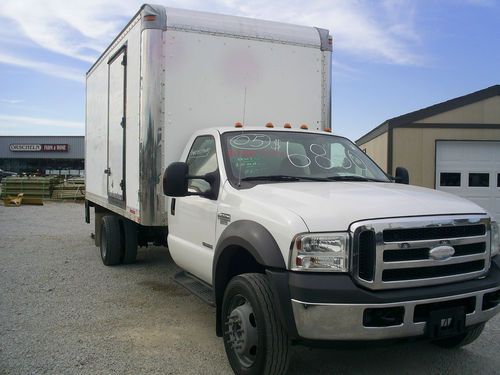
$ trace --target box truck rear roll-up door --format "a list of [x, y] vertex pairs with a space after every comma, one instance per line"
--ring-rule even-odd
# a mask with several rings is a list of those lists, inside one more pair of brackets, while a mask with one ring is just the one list
[[125, 128], [126, 110], [125, 106], [126, 84], [126, 48], [124, 47], [115, 54], [108, 62], [109, 75], [108, 88], [108, 101], [109, 105], [108, 122], [108, 153], [108, 163], [106, 173], [108, 174], [107, 183], [108, 197], [112, 200], [124, 201], [125, 197], [125, 167], [124, 163], [125, 151]]

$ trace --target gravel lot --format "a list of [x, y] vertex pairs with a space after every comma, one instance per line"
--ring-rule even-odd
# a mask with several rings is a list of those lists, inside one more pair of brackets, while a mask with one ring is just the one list
[[[117, 267], [104, 267], [90, 236], [94, 226], [83, 223], [83, 204], [67, 203], [47, 203], [44, 207], [26, 206], [15, 208], [0, 206], [0, 373], [5, 374], [103, 374], [140, 374], [144, 373], [191, 374], [230, 374], [222, 342], [215, 334], [215, 310], [173, 283], [170, 278], [177, 270], [166, 249], [153, 247], [141, 250], [136, 264]], [[500, 366], [500, 319], [497, 315], [488, 325], [480, 339], [464, 349], [452, 351], [440, 349], [425, 343], [410, 343], [396, 346], [346, 350], [295, 348], [290, 368], [290, 374], [322, 373], [411, 374], [429, 373], [434, 374], [498, 374]]]

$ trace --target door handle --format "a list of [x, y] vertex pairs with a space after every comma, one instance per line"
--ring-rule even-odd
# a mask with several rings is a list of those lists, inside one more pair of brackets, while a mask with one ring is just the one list
[[172, 198], [171, 201], [171, 203], [170, 212], [173, 217], [175, 214], [175, 208], [176, 202], [176, 198]]
[[110, 168], [106, 168], [104, 171], [104, 173], [108, 175], [108, 177], [111, 173], [111, 172]]

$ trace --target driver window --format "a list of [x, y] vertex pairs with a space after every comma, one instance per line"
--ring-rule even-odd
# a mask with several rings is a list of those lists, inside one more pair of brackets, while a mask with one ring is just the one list
[[[196, 176], [201, 176], [216, 171], [218, 167], [216, 155], [215, 141], [212, 136], [200, 136], [195, 140], [187, 158], [187, 163], [189, 170], [189, 175]], [[188, 190], [202, 193], [207, 192], [210, 188], [209, 183], [203, 180], [197, 179], [190, 179], [188, 183]]]

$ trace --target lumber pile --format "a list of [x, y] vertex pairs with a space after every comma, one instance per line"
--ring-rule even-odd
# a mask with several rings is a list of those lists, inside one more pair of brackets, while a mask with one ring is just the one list
[[83, 200], [85, 197], [85, 184], [83, 178], [71, 178], [61, 183], [54, 186], [51, 198], [59, 200], [59, 199], [68, 200]]
[[77, 177], [64, 180], [60, 177], [53, 176], [49, 177], [7, 177], [1, 180], [1, 191], [0, 198], [4, 200], [9, 198], [16, 197], [21, 193], [26, 204], [41, 204], [42, 200], [83, 200], [85, 197], [85, 184], [83, 178]]
[[1, 186], [1, 198], [4, 199], [8, 196], [16, 196], [21, 193], [22, 193], [25, 198], [31, 198], [46, 199], [50, 198], [54, 187], [59, 181], [57, 177], [7, 177], [2, 179]]

